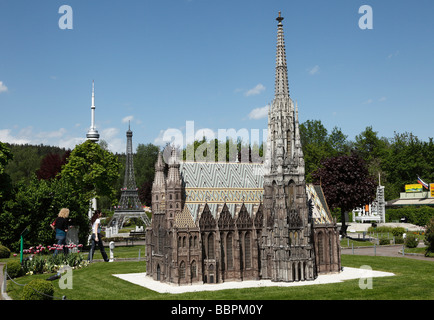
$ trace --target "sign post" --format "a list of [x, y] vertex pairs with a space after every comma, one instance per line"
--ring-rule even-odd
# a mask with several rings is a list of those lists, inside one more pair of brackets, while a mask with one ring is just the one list
[[23, 260], [23, 239], [25, 235], [29, 233], [28, 227], [26, 227], [22, 232], [20, 236], [20, 264], [22, 264]]

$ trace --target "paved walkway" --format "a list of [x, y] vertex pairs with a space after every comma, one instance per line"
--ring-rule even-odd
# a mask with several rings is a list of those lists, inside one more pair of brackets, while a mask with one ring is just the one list
[[4, 280], [4, 269], [5, 263], [0, 263], [0, 300], [6, 300], [6, 299], [2, 294], [2, 292], [1, 292]]
[[[434, 261], [434, 258], [430, 257], [426, 257], [422, 255], [416, 254], [411, 254], [407, 253], [403, 256], [402, 251], [403, 245], [390, 245], [382, 246], [377, 246], [355, 247], [354, 250], [354, 255], [382, 256], [395, 257], [408, 258], [421, 260]], [[353, 254], [353, 251], [351, 247], [347, 248], [342, 248], [341, 251], [342, 254], [349, 254], [349, 255]]]

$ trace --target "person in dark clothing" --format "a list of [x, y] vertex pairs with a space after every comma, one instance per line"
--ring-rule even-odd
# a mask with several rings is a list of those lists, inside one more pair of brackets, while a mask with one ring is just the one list
[[[68, 219], [69, 215], [69, 209], [67, 208], [62, 208], [59, 213], [54, 223], [54, 228], [56, 233], [57, 245], [59, 246], [63, 246], [63, 252], [64, 254], [68, 254], [68, 249], [66, 246], [66, 237], [69, 227], [69, 223]], [[55, 249], [54, 255], [58, 255], [58, 248]]]
[[95, 248], [97, 244], [99, 248], [102, 256], [105, 262], [108, 262], [109, 260], [105, 251], [102, 239], [100, 232], [101, 232], [101, 224], [100, 217], [102, 216], [102, 212], [100, 210], [96, 210], [91, 219], [92, 227], [91, 243], [91, 247], [89, 252], [88, 259], [89, 262], [92, 262], [95, 249]]

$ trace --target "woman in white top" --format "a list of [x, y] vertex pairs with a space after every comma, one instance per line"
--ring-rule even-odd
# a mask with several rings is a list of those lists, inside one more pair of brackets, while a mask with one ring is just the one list
[[95, 248], [97, 244], [99, 248], [102, 256], [105, 262], [108, 262], [109, 260], [105, 251], [104, 248], [103, 242], [100, 234], [101, 230], [101, 226], [100, 217], [102, 216], [102, 212], [100, 210], [96, 210], [91, 219], [92, 227], [91, 243], [91, 247], [89, 252], [88, 261], [92, 262], [95, 249]]

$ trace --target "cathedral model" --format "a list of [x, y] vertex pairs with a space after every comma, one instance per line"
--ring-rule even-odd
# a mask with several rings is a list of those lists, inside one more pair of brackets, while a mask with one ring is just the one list
[[176, 284], [209, 283], [265, 279], [288, 282], [313, 280], [321, 273], [339, 272], [341, 267], [340, 261], [339, 236], [336, 224], [332, 219], [320, 186], [305, 184], [305, 166], [300, 139], [297, 106], [290, 97], [289, 92], [282, 18], [279, 11], [278, 22], [276, 64], [275, 97], [269, 110], [267, 148], [264, 163], [183, 162], [178, 160], [177, 153], [174, 148], [168, 163], [167, 177], [161, 153], [158, 157], [152, 192], [152, 224], [146, 229], [147, 260], [147, 276], [159, 281]]

